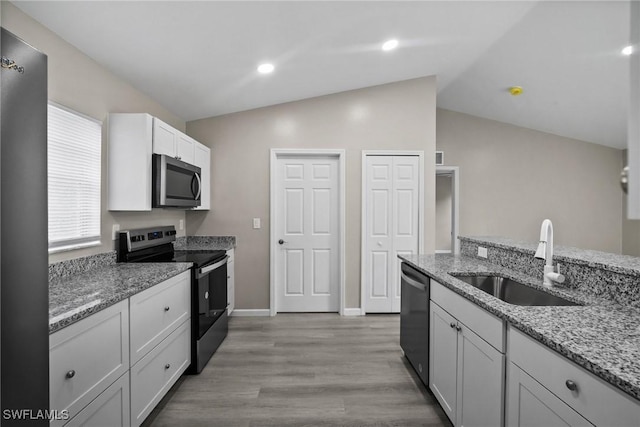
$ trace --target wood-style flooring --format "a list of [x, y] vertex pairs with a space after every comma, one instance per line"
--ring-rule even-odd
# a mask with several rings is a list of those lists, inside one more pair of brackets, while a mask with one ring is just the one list
[[370, 315], [358, 317], [342, 317], [336, 314], [279, 314], [274, 317], [230, 317], [228, 336], [200, 375], [182, 377], [145, 422], [145, 426], [223, 426], [227, 427], [282, 426], [447, 426], [451, 425], [432, 395], [424, 387], [402, 354], [399, 344], [399, 315]]

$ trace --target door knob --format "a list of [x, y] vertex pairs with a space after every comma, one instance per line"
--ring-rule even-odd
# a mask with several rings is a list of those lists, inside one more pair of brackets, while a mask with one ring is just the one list
[[287, 242], [282, 239], [281, 239], [277, 242], [281, 245], [285, 243]]

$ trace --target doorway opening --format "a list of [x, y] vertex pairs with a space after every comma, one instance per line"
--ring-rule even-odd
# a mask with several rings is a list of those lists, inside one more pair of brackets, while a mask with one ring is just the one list
[[459, 227], [459, 168], [454, 166], [436, 166], [436, 253], [446, 253], [459, 254], [459, 243], [458, 239]]

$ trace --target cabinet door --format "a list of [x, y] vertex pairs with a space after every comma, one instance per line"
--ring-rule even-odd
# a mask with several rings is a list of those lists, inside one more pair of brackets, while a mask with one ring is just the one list
[[456, 320], [436, 304], [431, 301], [430, 306], [430, 336], [429, 385], [431, 390], [454, 425], [456, 424], [457, 370], [457, 359], [458, 335], [455, 328]]
[[465, 325], [458, 322], [459, 333], [458, 342], [458, 371], [457, 426], [503, 426], [503, 399], [504, 355], [499, 352], [476, 334]]
[[211, 191], [210, 156], [210, 149], [202, 144], [196, 142], [194, 149], [194, 160], [193, 164], [201, 168], [201, 205], [195, 208], [194, 210], [209, 210], [210, 208]]
[[[50, 374], [50, 410], [68, 410], [70, 418], [76, 416], [80, 410], [101, 394], [105, 389], [129, 369], [129, 314], [127, 301], [125, 300], [92, 315], [49, 336], [50, 350], [49, 354]], [[53, 420], [51, 426], [61, 425], [63, 420]]]
[[191, 360], [190, 351], [191, 347], [190, 336], [190, 327], [191, 323], [188, 319], [158, 345], [154, 348], [137, 363], [131, 367], [131, 425], [139, 426], [178, 379], [190, 364]]
[[176, 136], [177, 130], [167, 124], [156, 118], [153, 118], [153, 153], [158, 154], [164, 154], [172, 157], [176, 157]]
[[122, 376], [86, 407], [75, 417], [64, 426], [66, 427], [129, 427], [130, 423], [130, 416], [129, 373], [127, 372]]
[[235, 290], [235, 282], [234, 275], [235, 277], [234, 265], [235, 267], [234, 258], [234, 249], [231, 249], [226, 252], [229, 257], [227, 265], [227, 281], [228, 309], [228, 316], [233, 312], [235, 303], [235, 298], [234, 294]]
[[510, 362], [508, 376], [508, 396], [506, 416], [507, 427], [568, 426], [593, 426], [590, 423], [548, 390], [514, 364]]
[[114, 211], [151, 211], [152, 167], [153, 117], [147, 114], [109, 114], [108, 176], [107, 188], [108, 196], [108, 209]]
[[194, 164], [194, 152], [196, 141], [184, 134], [180, 132], [176, 132], [176, 156], [178, 159], [190, 164]]

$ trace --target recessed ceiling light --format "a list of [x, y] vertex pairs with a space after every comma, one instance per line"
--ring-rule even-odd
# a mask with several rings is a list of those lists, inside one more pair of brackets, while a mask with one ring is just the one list
[[382, 50], [385, 51], [389, 51], [395, 49], [398, 45], [398, 40], [394, 39], [393, 39], [386, 41], [382, 46]]
[[629, 45], [631, 46], [626, 46], [626, 47], [622, 49], [621, 53], [625, 55], [630, 55], [632, 54], [634, 50], [633, 46]]
[[273, 64], [269, 63], [264, 63], [260, 65], [259, 65], [257, 69], [258, 72], [262, 74], [268, 74], [274, 71], [275, 68]]

